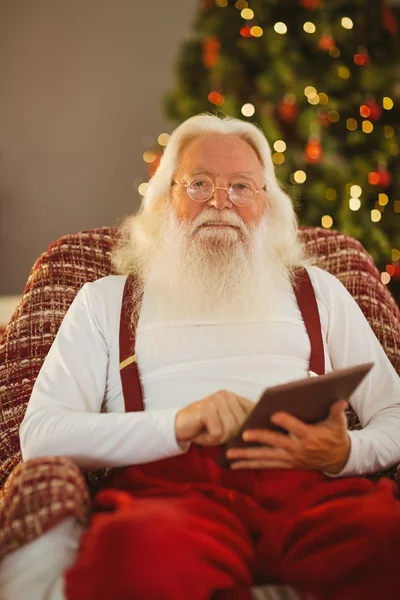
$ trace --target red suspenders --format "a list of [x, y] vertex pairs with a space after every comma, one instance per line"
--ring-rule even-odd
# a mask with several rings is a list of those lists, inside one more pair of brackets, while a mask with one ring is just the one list
[[131, 323], [132, 318], [131, 301], [132, 295], [133, 277], [128, 276], [124, 287], [121, 311], [119, 338], [120, 371], [125, 407], [125, 412], [130, 412], [143, 411], [144, 409], [142, 388], [138, 371], [137, 360], [135, 352], [135, 335], [137, 323]]
[[[138, 371], [136, 355], [134, 354], [135, 344], [135, 335], [136, 323], [131, 324], [131, 304], [133, 279], [128, 277], [125, 284], [122, 301], [119, 340], [120, 348], [120, 372], [126, 412], [144, 411], [142, 388]], [[311, 344], [311, 352], [309, 369], [319, 375], [324, 374], [325, 366], [321, 324], [314, 290], [310, 278], [306, 269], [298, 269], [293, 286], [294, 291]]]
[[306, 269], [298, 269], [293, 287], [299, 308], [310, 340], [311, 348], [311, 353], [310, 357], [309, 370], [319, 375], [325, 374], [325, 362], [321, 323], [316, 298], [309, 274]]

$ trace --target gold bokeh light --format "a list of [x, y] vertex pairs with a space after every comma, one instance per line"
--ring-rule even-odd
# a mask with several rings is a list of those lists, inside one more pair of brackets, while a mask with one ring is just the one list
[[279, 153], [285, 152], [286, 148], [287, 147], [285, 142], [282, 140], [277, 140], [274, 144], [273, 146], [276, 152], [281, 152]]
[[277, 22], [276, 24], [275, 22], [274, 28], [275, 32], [282, 35], [287, 33], [287, 27], [285, 23], [281, 22]]
[[248, 8], [244, 8], [241, 12], [241, 17], [246, 20], [250, 20], [254, 18], [254, 11]]
[[321, 226], [327, 229], [331, 228], [333, 224], [333, 220], [331, 216], [329, 215], [324, 215], [321, 219]]
[[311, 34], [315, 33], [316, 29], [316, 27], [314, 23], [310, 22], [305, 22], [303, 26], [304, 31], [307, 33]]
[[295, 172], [293, 176], [294, 181], [299, 184], [303, 184], [306, 180], [307, 178], [306, 174], [303, 170], [299, 170]]

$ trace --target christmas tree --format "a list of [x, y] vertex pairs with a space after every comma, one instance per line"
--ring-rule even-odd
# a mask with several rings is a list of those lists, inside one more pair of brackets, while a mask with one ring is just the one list
[[384, 283], [400, 277], [400, 0], [236, 0], [203, 0], [197, 15], [192, 39], [183, 44], [178, 62], [176, 80], [166, 99], [166, 114], [176, 123], [202, 111], [220, 113], [254, 121], [262, 128], [271, 146], [278, 179], [296, 203], [300, 224], [335, 228], [360, 240], [381, 269]]

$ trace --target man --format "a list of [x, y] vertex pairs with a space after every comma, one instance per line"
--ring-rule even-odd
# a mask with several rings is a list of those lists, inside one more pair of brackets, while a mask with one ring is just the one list
[[[83, 470], [114, 468], [107, 485], [95, 500], [95, 513], [89, 528], [82, 536], [78, 553], [79, 526], [68, 520], [17, 553], [6, 564], [32, 594], [28, 598], [107, 599], [207, 600], [213, 598], [250, 598], [250, 585], [272, 581], [291, 584], [307, 597], [326, 600], [397, 599], [396, 577], [400, 542], [400, 510], [395, 483], [385, 479], [376, 485], [358, 475], [379, 471], [400, 462], [400, 381], [354, 300], [334, 277], [312, 265], [304, 258], [291, 201], [276, 182], [268, 143], [255, 125], [203, 114], [188, 120], [174, 131], [157, 172], [149, 184], [140, 213], [128, 220], [112, 259], [118, 274], [83, 286], [68, 312], [36, 382], [20, 432], [24, 459], [48, 455], [70, 456]], [[297, 268], [306, 267], [314, 288], [321, 321], [326, 371], [372, 361], [376, 365], [350, 400], [364, 429], [348, 433], [343, 400], [335, 403], [327, 420], [310, 426], [283, 412], [275, 415], [273, 421], [291, 434], [287, 436], [264, 430], [250, 432], [249, 439], [259, 445], [231, 452], [232, 468], [223, 470], [216, 463], [219, 447], [234, 434], [265, 387], [305, 377], [309, 372], [310, 341], [292, 288]], [[130, 293], [132, 323], [145, 411], [125, 412], [119, 365], [119, 324], [127, 274], [136, 282]], [[32, 582], [26, 574], [33, 555], [37, 574], [45, 563], [47, 572]]]

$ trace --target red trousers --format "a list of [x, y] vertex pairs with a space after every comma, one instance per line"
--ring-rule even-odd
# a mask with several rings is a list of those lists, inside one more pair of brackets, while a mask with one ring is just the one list
[[276, 582], [288, 584], [317, 600], [399, 600], [400, 590], [397, 574], [400, 566], [400, 504], [395, 483], [385, 478], [375, 484], [363, 478], [332, 479], [319, 472], [301, 470], [233, 471], [219, 468], [214, 460], [220, 450], [192, 446], [188, 454], [158, 462], [114, 471], [106, 488], [96, 495], [94, 513], [90, 527], [84, 534], [76, 563], [66, 574], [66, 593], [68, 600], [186, 600], [249, 599], [251, 585]]

